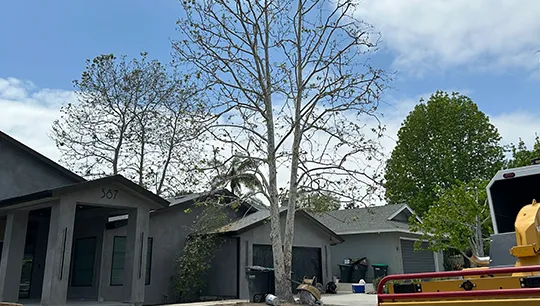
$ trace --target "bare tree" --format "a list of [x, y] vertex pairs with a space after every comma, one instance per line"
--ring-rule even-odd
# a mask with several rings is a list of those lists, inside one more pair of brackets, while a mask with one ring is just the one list
[[[377, 118], [377, 107], [388, 76], [382, 71], [372, 68], [362, 56], [377, 47], [371, 37], [371, 28], [354, 17], [355, 2], [351, 0], [334, 1], [322, 0], [264, 0], [254, 1], [232, 0], [212, 0], [182, 1], [186, 14], [178, 23], [182, 38], [174, 43], [178, 59], [186, 63], [215, 96], [211, 105], [213, 120], [206, 123], [208, 133], [221, 143], [220, 152], [226, 152], [226, 162], [236, 157], [261, 166], [245, 170], [257, 176], [262, 188], [256, 190], [270, 206], [271, 236], [276, 282], [276, 292], [281, 299], [292, 300], [290, 278], [295, 214], [299, 194], [322, 193], [339, 198], [343, 202], [361, 204], [380, 184], [378, 139], [384, 131]], [[286, 198], [288, 206], [284, 238], [281, 233], [279, 205]], [[364, 126], [373, 124], [366, 134]]]
[[153, 190], [158, 194], [170, 193], [184, 185], [184, 179], [189, 173], [186, 168], [192, 165], [192, 160], [198, 157], [199, 152], [197, 144], [201, 136], [198, 116], [204, 116], [204, 106], [199, 100], [197, 91], [188, 79], [176, 74], [172, 67], [166, 67], [156, 60], [148, 61], [146, 53], [141, 53], [141, 58], [127, 61], [125, 56], [118, 58], [111, 54], [101, 55], [88, 62], [80, 80], [74, 81], [78, 103], [64, 105], [61, 109], [62, 116], [54, 121], [51, 134], [62, 154], [62, 161], [70, 168], [88, 178], [94, 178], [109, 175], [122, 174], [140, 185]]

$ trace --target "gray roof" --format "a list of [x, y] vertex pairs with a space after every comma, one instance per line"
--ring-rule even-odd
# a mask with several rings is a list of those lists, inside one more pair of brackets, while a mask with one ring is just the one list
[[149, 200], [154, 204], [156, 204], [154, 208], [161, 208], [169, 206], [169, 202], [161, 197], [126, 178], [121, 175], [113, 175], [89, 181], [85, 181], [52, 189], [43, 190], [38, 192], [28, 194], [21, 196], [0, 200], [0, 207], [6, 207], [27, 202], [57, 197], [57, 196], [87, 188], [91, 188], [105, 184], [112, 183], [118, 183]]
[[[216, 232], [237, 232], [259, 223], [265, 220], [270, 218], [270, 211], [267, 209], [263, 210], [260, 210], [254, 213], [248, 215], [216, 230]], [[280, 212], [286, 211], [286, 207], [281, 207]]]
[[410, 230], [407, 221], [389, 220], [390, 217], [395, 217], [401, 209], [406, 216], [411, 215], [409, 206], [404, 204], [396, 205], [374, 206], [362, 208], [340, 210], [322, 213], [312, 213], [311, 215], [319, 221], [340, 235], [349, 234], [377, 232], [390, 232], [394, 231], [399, 232], [406, 232]]
[[191, 201], [202, 197], [209, 194], [208, 192], [204, 192], [202, 193], [194, 193], [176, 196], [168, 199], [170, 203], [170, 206], [186, 203]]
[[[270, 222], [270, 213], [269, 209], [264, 209], [251, 214], [246, 216], [231, 223], [215, 230], [213, 233], [230, 233], [237, 234], [263, 224], [264, 221]], [[332, 230], [314, 218], [309, 214], [302, 210], [298, 210], [297, 212], [305, 217], [315, 225], [325, 232], [329, 234], [334, 237], [336, 241], [343, 242], [342, 238]], [[286, 212], [288, 207], [282, 206], [280, 209], [280, 214]]]
[[[239, 199], [239, 197], [227, 189], [223, 189], [219, 190], [195, 193], [180, 195], [169, 198], [170, 206], [181, 205], [200, 199], [204, 200], [206, 196], [207, 197], [216, 196], [222, 195], [229, 198]], [[257, 210], [266, 209], [254, 201], [252, 201], [248, 200], [242, 200], [240, 204], [249, 209]]]

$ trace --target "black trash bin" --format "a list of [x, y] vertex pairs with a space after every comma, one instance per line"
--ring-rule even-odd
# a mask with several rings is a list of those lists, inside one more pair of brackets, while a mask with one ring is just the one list
[[340, 282], [343, 283], [351, 283], [352, 271], [353, 266], [349, 264], [339, 264], [340, 272]]
[[352, 269], [351, 282], [354, 283], [358, 283], [360, 280], [365, 279], [366, 274], [368, 267], [366, 256], [356, 261], [352, 264]]
[[271, 268], [262, 267], [258, 266], [247, 266], [246, 269], [246, 276], [248, 280], [248, 286], [250, 298], [250, 302], [255, 303], [260, 303], [264, 302], [265, 297], [268, 293], [275, 294], [275, 277], [274, 270]]
[[388, 269], [388, 265], [384, 264], [374, 264], [372, 265], [374, 273], [374, 278], [384, 277], [387, 276]]

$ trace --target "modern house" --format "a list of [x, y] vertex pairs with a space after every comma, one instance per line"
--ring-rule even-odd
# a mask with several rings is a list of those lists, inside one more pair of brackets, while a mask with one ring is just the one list
[[388, 264], [388, 274], [412, 273], [444, 271], [442, 252], [432, 252], [427, 250], [427, 242], [422, 242], [422, 250], [415, 251], [414, 246], [415, 242], [421, 239], [421, 235], [410, 231], [407, 220], [413, 215], [413, 211], [407, 204], [397, 205], [378, 206], [334, 211], [325, 213], [313, 214], [315, 218], [342, 237], [345, 242], [331, 247], [332, 261], [332, 275], [340, 277], [339, 264], [343, 264], [345, 259], [367, 257], [369, 265], [366, 276], [366, 281], [372, 281], [374, 274], [371, 264]]
[[[175, 262], [181, 251], [197, 212], [195, 201], [204, 195], [188, 195], [166, 200], [118, 175], [91, 181], [87, 181], [0, 131], [0, 239], [2, 243], [0, 265], [0, 301], [35, 301], [44, 305], [64, 305], [69, 300], [116, 301], [139, 306], [175, 302], [170, 286], [171, 277], [174, 273]], [[244, 204], [239, 210], [230, 212], [236, 221], [218, 230], [227, 240], [216, 255], [209, 273], [205, 296], [247, 298], [247, 281], [245, 277], [245, 265], [271, 265], [268, 211]], [[331, 280], [332, 270], [331, 246], [344, 241], [341, 237], [308, 214], [298, 211], [295, 227], [293, 269], [295, 277], [314, 276], [323, 284]], [[188, 215], [185, 211], [188, 207], [193, 209]]]

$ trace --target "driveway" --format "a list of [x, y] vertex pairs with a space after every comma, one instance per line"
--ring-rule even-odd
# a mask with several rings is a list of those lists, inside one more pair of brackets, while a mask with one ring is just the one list
[[324, 305], [333, 305], [354, 306], [377, 306], [377, 294], [359, 294], [338, 292], [337, 294], [324, 294], [322, 297], [322, 301]]

